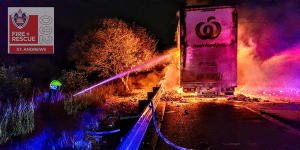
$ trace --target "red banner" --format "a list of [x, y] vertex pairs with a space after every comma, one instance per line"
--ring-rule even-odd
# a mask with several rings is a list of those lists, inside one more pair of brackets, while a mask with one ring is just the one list
[[42, 54], [40, 53], [45, 54], [52, 54], [53, 52], [53, 46], [10, 46], [10, 53], [13, 54]]

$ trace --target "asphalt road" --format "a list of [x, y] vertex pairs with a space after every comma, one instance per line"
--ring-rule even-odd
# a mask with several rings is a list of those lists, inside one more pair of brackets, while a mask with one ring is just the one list
[[[300, 137], [291, 133], [286, 129], [242, 107], [239, 107], [224, 103], [204, 102], [182, 103], [174, 103], [168, 102], [164, 116], [164, 120], [161, 127], [162, 133], [171, 141], [181, 146], [194, 149], [225, 150], [300, 150]], [[168, 145], [159, 137], [155, 149], [160, 150], [167, 150], [175, 149]]]

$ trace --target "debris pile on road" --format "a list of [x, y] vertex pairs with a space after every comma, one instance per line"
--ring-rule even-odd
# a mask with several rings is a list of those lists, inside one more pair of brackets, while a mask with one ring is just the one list
[[262, 100], [259, 98], [254, 98], [248, 97], [242, 94], [240, 94], [236, 95], [236, 96], [232, 98], [228, 98], [228, 100], [242, 101], [249, 102], [259, 102]]
[[163, 95], [162, 96], [161, 100], [168, 101], [181, 101], [183, 98], [181, 94], [180, 94], [175, 90], [171, 90], [169, 91], [165, 91]]

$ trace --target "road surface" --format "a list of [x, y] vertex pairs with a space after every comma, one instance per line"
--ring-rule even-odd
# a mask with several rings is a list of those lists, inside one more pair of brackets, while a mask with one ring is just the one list
[[[291, 133], [286, 129], [266, 119], [255, 113], [244, 108], [225, 103], [207, 102], [195, 101], [197, 102], [185, 103], [168, 102], [164, 114], [164, 121], [162, 122], [161, 129], [162, 133], [171, 141], [181, 146], [189, 148], [198, 149], [221, 150], [300, 150], [300, 137]], [[172, 150], [173, 148], [168, 145], [159, 137], [155, 149], [160, 150]]]

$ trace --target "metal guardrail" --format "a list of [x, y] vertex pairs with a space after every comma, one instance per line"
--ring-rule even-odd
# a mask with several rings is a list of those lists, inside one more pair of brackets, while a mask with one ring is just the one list
[[[149, 103], [141, 114], [137, 122], [133, 127], [126, 135], [121, 143], [118, 145], [117, 150], [138, 150], [145, 133], [152, 118], [152, 110]], [[162, 94], [164, 91], [163, 87], [159, 87], [159, 89], [156, 93], [152, 99], [154, 106], [155, 110], [156, 109]]]

